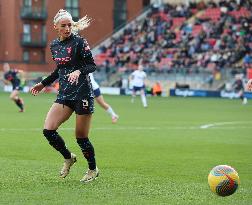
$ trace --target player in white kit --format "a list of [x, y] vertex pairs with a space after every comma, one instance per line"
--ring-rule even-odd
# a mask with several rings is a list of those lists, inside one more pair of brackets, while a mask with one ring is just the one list
[[92, 73], [89, 73], [89, 75], [91, 82], [94, 93], [95, 99], [98, 104], [111, 116], [112, 122], [112, 123], [116, 123], [119, 117], [114, 111], [110, 105], [106, 102], [105, 101], [102, 95], [101, 94], [100, 89], [98, 84], [95, 80]]
[[133, 103], [136, 96], [136, 92], [139, 91], [140, 91], [141, 100], [144, 107], [146, 108], [147, 106], [147, 100], [145, 94], [145, 81], [147, 77], [146, 73], [143, 70], [143, 66], [140, 64], [139, 63], [138, 69], [131, 73], [130, 77], [133, 88], [132, 93], [132, 100], [131, 100]]

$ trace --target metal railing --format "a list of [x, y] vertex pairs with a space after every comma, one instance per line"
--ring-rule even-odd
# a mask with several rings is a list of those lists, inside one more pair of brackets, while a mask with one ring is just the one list
[[24, 47], [29, 47], [42, 48], [46, 47], [47, 43], [47, 35], [33, 36], [30, 34], [22, 33], [21, 36], [21, 45]]
[[45, 7], [40, 8], [36, 7], [27, 6], [23, 6], [22, 8], [21, 6], [21, 10], [20, 13], [21, 19], [36, 20], [46, 20], [48, 16], [48, 15], [47, 11]]

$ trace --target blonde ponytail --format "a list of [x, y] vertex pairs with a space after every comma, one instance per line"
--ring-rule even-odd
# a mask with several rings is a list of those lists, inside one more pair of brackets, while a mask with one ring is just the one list
[[77, 33], [82, 30], [83, 30], [88, 27], [89, 27], [89, 26], [91, 22], [91, 17], [90, 19], [87, 15], [85, 16], [84, 17], [80, 19], [76, 22], [73, 21], [72, 31], [73, 33]]
[[76, 22], [72, 20], [72, 18], [71, 14], [67, 11], [63, 9], [60, 9], [55, 16], [53, 22], [55, 26], [60, 20], [65, 18], [69, 19], [72, 23], [72, 33], [77, 34], [79, 31], [83, 30], [89, 26], [91, 22], [91, 17], [90, 19], [87, 15], [80, 19]]

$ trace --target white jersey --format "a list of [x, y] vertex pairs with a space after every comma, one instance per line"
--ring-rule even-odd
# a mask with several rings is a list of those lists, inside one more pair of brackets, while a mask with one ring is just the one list
[[131, 74], [132, 78], [132, 86], [141, 87], [145, 86], [144, 85], [144, 80], [145, 80], [147, 76], [145, 72], [144, 71], [136, 70]]
[[93, 90], [95, 90], [99, 88], [99, 86], [97, 82], [95, 80], [92, 73], [89, 73], [89, 75], [91, 82]]

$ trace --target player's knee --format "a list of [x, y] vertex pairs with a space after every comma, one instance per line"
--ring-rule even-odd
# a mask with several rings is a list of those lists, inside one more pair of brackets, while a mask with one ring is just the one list
[[50, 144], [52, 145], [56, 139], [58, 134], [56, 131], [57, 130], [50, 130], [44, 129], [43, 132], [43, 134]]
[[50, 130], [48, 131], [53, 130], [51, 131], [56, 130], [57, 130], [59, 126], [57, 122], [52, 120], [52, 119], [47, 117], [44, 124], [44, 129], [46, 130]]
[[45, 129], [44, 128], [43, 133], [45, 137], [48, 141], [50, 145], [56, 149], [58, 152], [62, 146], [66, 146], [64, 145], [64, 141], [61, 139], [60, 138], [57, 132], [55, 131], [57, 130], [49, 130]]

